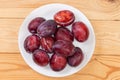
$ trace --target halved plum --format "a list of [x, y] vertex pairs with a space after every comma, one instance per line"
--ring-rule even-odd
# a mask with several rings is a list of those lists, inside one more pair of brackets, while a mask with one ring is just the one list
[[73, 23], [75, 19], [75, 17], [73, 13], [74, 12], [72, 12], [69, 10], [62, 10], [58, 12], [54, 15], [54, 19], [58, 25], [63, 26], [67, 26]]

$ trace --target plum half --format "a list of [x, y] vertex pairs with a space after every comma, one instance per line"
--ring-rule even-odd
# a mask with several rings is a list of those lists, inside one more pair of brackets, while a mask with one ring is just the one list
[[62, 10], [58, 12], [54, 15], [54, 20], [55, 20], [57, 24], [64, 27], [65, 26], [67, 26], [73, 23], [75, 19], [75, 17], [73, 13], [74, 12], [72, 12], [69, 10]]

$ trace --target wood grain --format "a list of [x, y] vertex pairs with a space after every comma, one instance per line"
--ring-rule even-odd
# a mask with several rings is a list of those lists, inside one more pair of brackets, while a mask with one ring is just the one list
[[61, 78], [53, 78], [47, 77], [37, 73], [37, 72], [34, 71], [29, 67], [28, 66], [23, 60], [20, 54], [0, 54], [0, 67], [1, 65], [0, 70], [0, 79], [3, 80], [21, 80], [25, 79], [30, 80], [42, 80], [40, 79], [45, 80], [57, 80], [55, 79], [60, 80], [120, 80], [120, 56], [100, 56], [94, 55], [92, 59], [91, 60], [87, 66], [80, 71], [73, 75]]
[[[74, 6], [81, 7], [85, 7], [89, 8], [92, 7], [92, 8], [96, 6], [97, 9], [97, 7], [100, 8], [98, 6], [108, 7], [106, 8], [111, 7], [113, 9], [119, 6], [120, 0], [88, 0], [90, 1], [86, 0], [82, 1], [84, 0], [77, 0], [73, 1], [67, 0], [58, 0], [60, 1], [56, 0], [48, 0], [50, 1], [46, 0], [35, 0], [37, 1], [31, 0], [10, 0], [12, 1], [5, 0], [1, 0], [0, 3], [1, 1], [0, 6], [2, 8], [35, 8], [40, 6], [41, 5], [53, 3], [59, 3], [68, 4]], [[92, 5], [93, 4], [95, 5]]]
[[73, 1], [67, 0], [64, 1], [64, 0], [37, 0], [36, 1], [32, 0], [10, 0], [12, 1], [5, 0], [1, 0], [0, 3], [0, 18], [25, 18], [32, 10], [45, 4], [56, 3], [61, 3], [68, 4], [79, 9], [80, 10], [90, 19], [99, 20], [120, 20], [120, 0], [83, 0], [85, 1], [81, 0], [77, 0]]
[[[93, 26], [95, 32], [96, 38], [96, 47], [94, 55], [95, 54], [107, 54], [116, 55], [120, 55], [119, 53], [120, 51], [119, 46], [120, 48], [120, 26], [119, 28], [120, 24], [120, 21], [96, 21], [92, 20], [91, 22]], [[0, 52], [14, 53], [19, 52], [18, 45], [18, 34], [20, 26], [23, 23], [21, 22], [25, 19], [0, 19], [0, 23], [1, 27], [0, 28], [0, 32], [3, 34], [0, 34], [0, 44], [3, 46], [0, 46]]]
[[0, 52], [9, 52], [7, 53], [11, 52], [12, 53], [20, 51], [18, 49], [18, 33], [21, 23], [22, 25], [23, 18], [22, 20], [20, 19], [0, 19], [0, 32], [1, 30], [0, 39], [0, 45], [2, 45], [0, 48]]
[[[120, 80], [120, 0], [71, 0], [0, 0], [0, 80]], [[96, 38], [96, 46], [93, 57], [92, 57], [91, 61], [87, 64], [85, 68], [78, 72], [73, 75], [61, 78], [53, 78], [44, 76], [32, 70], [24, 61], [19, 52], [18, 45], [18, 33], [20, 26], [22, 23], [24, 19], [30, 12], [38, 7], [39, 7], [46, 4], [50, 4], [51, 3], [61, 3], [70, 5], [78, 9], [85, 14], [92, 24], [95, 32]]]

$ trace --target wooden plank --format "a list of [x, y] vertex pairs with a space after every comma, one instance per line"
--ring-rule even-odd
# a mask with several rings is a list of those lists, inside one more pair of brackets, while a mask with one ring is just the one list
[[57, 80], [55, 79], [60, 80], [119, 80], [120, 78], [120, 56], [100, 56], [94, 55], [91, 60], [87, 65], [87, 66], [80, 71], [70, 76], [65, 77], [61, 78], [55, 78], [47, 77], [37, 73], [37, 72], [34, 71], [29, 67], [28, 66], [23, 60], [20, 54], [0, 54], [0, 67], [1, 65], [0, 70], [0, 79], [3, 80], [37, 80], [35, 79], [40, 80]]
[[6, 19], [7, 17], [7, 19], [12, 18], [24, 18], [35, 8], [0, 8], [0, 16], [1, 20], [2, 18]]
[[[119, 28], [120, 24], [120, 21], [94, 21], [92, 20], [91, 22], [93, 26], [95, 32], [96, 38], [96, 46], [94, 54], [105, 54], [120, 55], [119, 53], [120, 51], [119, 46], [120, 48], [120, 26]], [[0, 44], [3, 46], [0, 46], [0, 52], [14, 53], [19, 52], [18, 45], [18, 41], [17, 43], [18, 37], [18, 33], [20, 26], [22, 23], [23, 19], [0, 19], [0, 33], [1, 31], [0, 38]]]
[[[69, 4], [70, 5], [84, 7], [84, 6], [88, 8], [90, 7], [88, 6], [93, 7], [100, 7], [98, 6], [104, 7], [108, 7], [115, 8], [113, 7], [119, 6], [120, 1], [118, 0], [104, 0], [100, 1], [96, 0], [88, 0], [90, 1], [86, 0], [82, 1], [84, 0], [75, 0], [74, 2], [69, 0], [64, 0], [66, 1], [62, 0], [58, 0], [60, 1], [54, 0], [49, 0], [51, 1], [45, 0], [35, 0], [37, 1], [31, 0], [10, 0], [12, 1], [5, 0], [1, 0], [0, 3], [0, 8], [34, 8], [39, 7], [39, 5], [49, 4], [54, 3], [58, 3]], [[107, 5], [108, 4], [110, 5]]]
[[119, 39], [120, 37], [120, 26], [119, 28], [120, 24], [120, 21], [91, 21], [92, 25], [93, 25], [96, 37], [96, 43], [95, 54], [107, 54], [120, 55], [119, 53], [120, 51], [119, 46], [120, 48], [120, 43], [119, 45], [120, 41]]
[[0, 29], [1, 33], [0, 36], [0, 41], [1, 47], [0, 48], [0, 52], [9, 52], [13, 53], [14, 52], [18, 52], [19, 51], [18, 48], [18, 34], [19, 28], [22, 23], [23, 20], [21, 19], [0, 19]]
[[55, 3], [62, 3], [70, 5], [77, 8], [83, 12], [89, 19], [100, 20], [120, 20], [120, 0], [88, 0], [90, 1], [86, 0], [77, 0], [73, 1], [67, 0], [63, 1], [65, 0], [58, 0], [60, 1], [54, 0], [35, 0], [37, 1], [31, 0], [10, 0], [12, 1], [5, 0], [1, 0], [0, 3], [0, 18], [24, 18], [34, 9], [38, 7], [46, 4]]

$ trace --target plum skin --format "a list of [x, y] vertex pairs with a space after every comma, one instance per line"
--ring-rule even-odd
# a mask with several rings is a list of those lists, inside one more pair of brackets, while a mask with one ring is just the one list
[[49, 20], [45, 21], [39, 25], [39, 27], [37, 29], [37, 34], [41, 37], [45, 37], [50, 36], [54, 34], [55, 34], [57, 27], [57, 23], [53, 20]]
[[67, 63], [67, 61], [65, 57], [59, 54], [54, 53], [51, 58], [50, 61], [50, 66], [53, 71], [60, 71], [64, 69]]
[[72, 27], [72, 31], [74, 35], [76, 40], [80, 42], [83, 42], [87, 40], [89, 36], [89, 31], [86, 25], [82, 22], [78, 21], [78, 22], [73, 23]]
[[59, 40], [55, 42], [53, 46], [53, 49], [55, 53], [61, 54], [61, 55], [66, 57], [71, 56], [74, 54], [74, 48], [75, 48], [73, 44], [72, 43], [72, 42], [64, 40]]
[[33, 52], [40, 47], [40, 38], [36, 35], [30, 35], [27, 37], [26, 38], [24, 42], [24, 48], [28, 53], [32, 53]]
[[46, 52], [51, 53], [53, 52], [53, 48], [52, 47], [54, 43], [54, 41], [55, 41], [53, 37], [49, 36], [47, 37], [42, 37], [40, 41], [40, 42], [42, 49], [44, 49]]
[[48, 54], [43, 50], [39, 49], [38, 49], [34, 51], [33, 54], [33, 59], [35, 63], [41, 66], [45, 66], [48, 65], [50, 59]]
[[84, 57], [82, 50], [78, 47], [75, 47], [75, 50], [74, 55], [68, 57], [67, 60], [68, 64], [73, 67], [77, 67], [82, 61]]
[[55, 33], [55, 38], [56, 42], [58, 40], [65, 40], [73, 42], [74, 38], [74, 36], [72, 32], [66, 28], [62, 27], [59, 27], [57, 30], [56, 35]]
[[41, 17], [37, 17], [35, 18], [29, 23], [28, 28], [29, 32], [33, 34], [36, 34], [37, 33], [37, 29], [40, 24], [45, 21], [45, 19]]

